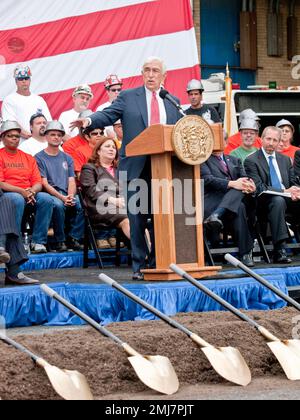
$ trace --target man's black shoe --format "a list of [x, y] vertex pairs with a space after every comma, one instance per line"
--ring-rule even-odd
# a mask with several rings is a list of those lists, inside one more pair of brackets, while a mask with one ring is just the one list
[[212, 230], [217, 231], [221, 231], [223, 228], [223, 224], [221, 220], [219, 219], [218, 215], [213, 213], [213, 214], [208, 217], [204, 222], [204, 226]]
[[8, 274], [6, 274], [5, 279], [5, 285], [34, 285], [39, 284], [39, 281], [31, 278], [24, 275], [25, 274], [21, 272], [16, 275], [17, 276], [12, 276]]
[[252, 251], [247, 254], [244, 254], [242, 257], [241, 262], [248, 267], [254, 267], [254, 265], [255, 265], [253, 260]]
[[68, 249], [71, 249], [75, 251], [80, 251], [84, 249], [84, 246], [79, 243], [79, 241], [73, 238], [69, 238], [67, 242], [67, 245]]
[[287, 256], [286, 250], [285, 249], [282, 249], [278, 250], [274, 250], [273, 261], [274, 263], [283, 264], [289, 264], [293, 261]]
[[144, 279], [144, 274], [140, 272], [135, 272], [132, 277], [132, 281], [133, 280], [143, 281]]

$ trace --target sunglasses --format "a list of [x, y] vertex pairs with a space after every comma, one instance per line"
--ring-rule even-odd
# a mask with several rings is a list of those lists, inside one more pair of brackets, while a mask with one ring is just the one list
[[112, 92], [121, 92], [122, 89], [120, 88], [114, 88], [109, 90]]
[[9, 138], [13, 138], [20, 139], [21, 136], [18, 134], [7, 134], [6, 137]]
[[26, 81], [31, 79], [29, 78], [31, 77], [21, 77], [17, 78], [18, 81], [22, 81], [26, 80]]
[[91, 131], [90, 136], [103, 136], [103, 131], [99, 131], [101, 132], [92, 132]]

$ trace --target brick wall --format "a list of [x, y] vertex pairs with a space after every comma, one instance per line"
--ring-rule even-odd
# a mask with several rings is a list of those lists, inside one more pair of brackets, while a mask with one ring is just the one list
[[[277, 81], [277, 85], [287, 86], [300, 85], [300, 79], [295, 81], [292, 77], [292, 68], [296, 65], [287, 59], [287, 28], [286, 23], [289, 10], [287, 0], [281, 1], [280, 11], [281, 11], [283, 18], [283, 55], [280, 57], [269, 57], [267, 54], [267, 26], [268, 0], [261, 0], [256, 2], [257, 6], [257, 22], [258, 26], [257, 30], [258, 34], [258, 59], [257, 84], [268, 84], [269, 81], [273, 80]], [[295, 9], [295, 13], [298, 18], [298, 26], [297, 35], [299, 50], [296, 54], [300, 54], [300, 4], [298, 4]]]
[[197, 42], [198, 53], [199, 61], [201, 56], [200, 53], [200, 0], [193, 0], [193, 16], [195, 29]]

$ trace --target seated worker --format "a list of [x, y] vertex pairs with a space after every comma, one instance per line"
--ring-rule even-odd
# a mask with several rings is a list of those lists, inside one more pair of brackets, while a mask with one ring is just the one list
[[28, 260], [28, 257], [25, 251], [16, 222], [16, 209], [14, 204], [8, 194], [4, 194], [0, 188], [0, 263], [5, 263], [6, 265], [5, 285], [31, 285], [39, 283], [39, 281], [28, 277], [21, 272], [20, 266]]
[[[227, 145], [224, 151], [225, 154], [227, 155], [231, 154], [232, 151], [241, 146], [242, 142], [241, 133], [239, 130], [239, 132], [229, 137], [227, 141]], [[241, 124], [243, 120], [247, 119], [248, 120], [253, 120], [257, 122], [258, 127], [259, 129], [259, 123], [260, 119], [255, 112], [251, 109], [246, 109], [240, 113], [239, 120], [239, 124]], [[257, 136], [253, 145], [253, 147], [260, 149], [262, 144], [261, 139]]]
[[30, 121], [30, 129], [32, 137], [28, 139], [19, 146], [19, 150], [24, 152], [33, 156], [39, 152], [47, 147], [47, 142], [44, 135], [45, 129], [47, 124], [47, 120], [43, 114], [38, 113], [31, 116]]
[[278, 152], [284, 155], [290, 157], [294, 162], [294, 159], [296, 151], [300, 150], [299, 147], [294, 146], [292, 145], [293, 141], [293, 137], [295, 132], [295, 128], [294, 127], [288, 120], [282, 119], [276, 125], [276, 127], [280, 128], [282, 131], [281, 139], [278, 146], [277, 151]]
[[[297, 184], [294, 172], [290, 158], [281, 154], [276, 151], [282, 135], [282, 130], [277, 127], [270, 126], [265, 128], [262, 134], [262, 148], [247, 158], [244, 163], [245, 169], [248, 176], [255, 182], [258, 196], [258, 204], [257, 208], [258, 214], [262, 216], [269, 221], [274, 249], [273, 257], [274, 263], [288, 264], [292, 261], [287, 255], [285, 248], [285, 242], [289, 236], [285, 220], [287, 209], [294, 218], [296, 222], [299, 220], [300, 204], [300, 189]], [[292, 198], [286, 198], [279, 195], [266, 194], [265, 191], [280, 193], [290, 193]]]
[[241, 146], [231, 152], [230, 155], [238, 158], [243, 162], [250, 155], [258, 150], [254, 145], [255, 141], [258, 135], [259, 129], [257, 122], [253, 119], [244, 119], [241, 123], [239, 130], [240, 131], [242, 143]]
[[109, 138], [105, 137], [98, 141], [93, 151], [92, 157], [89, 160], [82, 168], [80, 179], [84, 200], [93, 226], [97, 229], [119, 228], [123, 231], [127, 238], [130, 238], [130, 231], [129, 220], [127, 215], [124, 197], [120, 196], [120, 192], [119, 183], [116, 176], [116, 171], [118, 155], [118, 150], [115, 141]]
[[18, 150], [20, 138], [21, 128], [15, 121], [5, 121], [1, 127], [1, 136], [4, 146], [0, 151], [0, 188], [7, 194], [9, 194], [16, 207], [16, 220], [18, 231], [21, 232], [21, 227], [25, 206], [31, 206], [35, 213], [35, 219], [33, 227], [31, 248], [33, 253], [43, 253], [48, 252], [46, 248], [48, 231], [52, 216], [53, 205], [52, 198], [47, 193], [41, 192], [42, 188], [42, 180], [35, 159], [30, 155]]
[[231, 226], [233, 231], [234, 239], [237, 244], [242, 262], [246, 265], [250, 267], [254, 265], [252, 255], [253, 243], [253, 238], [248, 223], [248, 213], [253, 210], [249, 202], [249, 212], [247, 206], [248, 196], [254, 193], [256, 189], [254, 182], [248, 178], [242, 164], [241, 160], [235, 157], [225, 155], [219, 152], [212, 154], [208, 160], [201, 166], [201, 177], [204, 181], [204, 214], [206, 218], [204, 221], [204, 226], [211, 235], [211, 241], [215, 243], [219, 240], [219, 234], [224, 225]]
[[[56, 251], [64, 253], [67, 249], [80, 250], [84, 248], [79, 242], [84, 237], [84, 216], [78, 196], [76, 196], [76, 185], [73, 161], [71, 157], [59, 150], [63, 137], [65, 133], [63, 125], [58, 121], [55, 120], [48, 123], [45, 131], [45, 135], [48, 145], [46, 149], [38, 153], [35, 157], [41, 174], [43, 187], [46, 192], [52, 197], [53, 203], [53, 227], [56, 244]], [[65, 220], [68, 216], [68, 236], [67, 245], [65, 235], [66, 225]]]
[[[79, 130], [79, 134], [75, 136], [70, 138], [66, 141], [63, 143], [62, 148], [65, 153], [72, 157], [72, 158], [74, 162], [75, 151], [80, 147], [86, 145], [87, 141], [84, 136], [82, 127]], [[83, 111], [79, 114], [79, 118], [86, 118], [93, 114], [92, 110], [86, 109], [88, 110]]]
[[81, 146], [76, 149], [73, 155], [75, 172], [78, 179], [80, 178], [80, 173], [83, 165], [87, 163], [90, 157], [92, 156], [93, 150], [96, 144], [103, 136], [103, 128], [96, 128], [92, 129], [88, 127], [83, 130], [83, 134], [85, 139], [85, 144]]
[[192, 79], [187, 86], [188, 99], [192, 106], [186, 110], [186, 115], [197, 115], [205, 119], [209, 124], [218, 123], [222, 122], [220, 117], [218, 113], [214, 107], [206, 104], [203, 104], [202, 99], [202, 95], [204, 88], [200, 80]]

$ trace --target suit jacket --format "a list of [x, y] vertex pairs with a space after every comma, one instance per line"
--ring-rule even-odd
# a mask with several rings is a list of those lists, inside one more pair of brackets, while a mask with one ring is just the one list
[[[204, 195], [205, 217], [209, 216], [219, 205], [225, 196], [232, 189], [228, 189], [228, 184], [230, 180], [236, 180], [239, 178], [247, 176], [242, 163], [240, 159], [232, 156], [225, 155], [227, 165], [229, 172], [229, 176], [226, 172], [220, 165], [216, 157], [212, 155], [205, 163], [201, 165], [201, 177], [204, 181]], [[236, 212], [243, 198], [243, 194], [237, 191], [237, 193], [231, 194], [229, 196], [228, 202], [223, 203], [226, 208], [231, 211]], [[231, 202], [233, 198], [233, 202]]]
[[[257, 195], [267, 190], [278, 191], [283, 191], [272, 187], [271, 182], [269, 166], [267, 161], [261, 149], [245, 159], [244, 163], [245, 169], [248, 176], [253, 179], [256, 185], [257, 191]], [[276, 158], [282, 178], [282, 182], [286, 189], [290, 188], [291, 186], [296, 185], [296, 181], [294, 171], [292, 165], [291, 159], [279, 153], [276, 153]]]
[[[96, 167], [93, 163], [88, 163], [83, 166], [80, 177], [80, 181], [85, 204], [88, 213], [95, 227], [102, 227], [107, 226], [119, 220], [120, 221], [127, 217], [127, 215], [117, 216], [116, 215], [115, 207], [110, 203], [107, 200], [109, 196], [117, 197], [120, 193], [119, 184], [118, 180], [109, 173], [102, 167]], [[109, 209], [113, 211], [109, 214]]]
[[300, 150], [296, 151], [294, 159], [294, 171], [295, 175], [297, 178], [297, 182], [299, 185], [300, 177]]
[[[146, 163], [146, 156], [130, 157], [126, 157], [125, 149], [128, 144], [143, 131], [148, 127], [148, 116], [145, 86], [136, 88], [122, 91], [114, 103], [103, 111], [94, 113], [91, 117], [92, 123], [91, 128], [110, 126], [120, 118], [123, 126], [123, 136], [122, 145], [119, 153], [120, 157], [119, 164], [119, 171], [127, 171], [128, 181], [139, 177]], [[166, 99], [164, 101], [167, 117], [167, 124], [175, 124], [181, 117], [177, 109]], [[178, 98], [173, 98], [178, 102]]]

